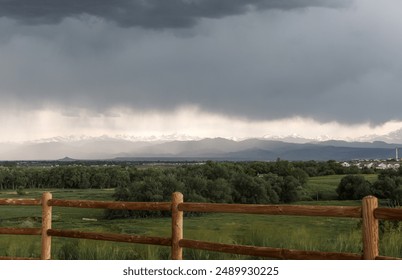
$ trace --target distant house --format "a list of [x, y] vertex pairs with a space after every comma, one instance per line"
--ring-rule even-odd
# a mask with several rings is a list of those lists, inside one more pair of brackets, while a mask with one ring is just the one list
[[344, 167], [350, 167], [351, 165], [351, 164], [347, 162], [345, 162], [341, 163], [341, 166]]
[[379, 169], [383, 170], [388, 168], [387, 164], [383, 163], [381, 163], [377, 165], [376, 169]]
[[372, 168], [374, 165], [375, 164], [371, 162], [371, 163], [365, 165], [365, 167], [370, 168]]

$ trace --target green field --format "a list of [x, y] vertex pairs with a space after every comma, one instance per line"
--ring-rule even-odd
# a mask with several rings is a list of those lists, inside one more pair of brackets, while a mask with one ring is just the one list
[[[360, 253], [362, 249], [361, 234], [359, 219], [253, 215], [223, 214], [207, 214], [196, 217], [184, 217], [184, 238], [233, 244], [265, 246], [292, 249]], [[166, 237], [170, 237], [171, 225], [170, 218], [130, 219], [105, 220], [104, 210], [53, 207], [53, 228], [60, 229], [71, 229], [88, 231], [118, 233]], [[109, 242], [60, 238], [53, 237], [52, 259], [170, 259], [170, 247], [165, 247]], [[41, 218], [41, 211], [39, 206], [0, 206], [0, 227], [40, 227]], [[40, 257], [40, 237], [0, 235], [0, 256], [11, 256]], [[99, 190], [51, 190], [54, 198], [69, 199], [112, 200], [113, 189]], [[402, 235], [400, 227], [381, 236], [380, 254], [389, 256], [402, 257]], [[305, 190], [311, 192], [334, 193], [341, 176], [327, 176], [311, 178]], [[198, 250], [192, 250], [184, 249], [184, 259], [245, 259], [254, 257], [223, 254]], [[359, 205], [359, 201], [315, 201], [311, 200], [298, 203], [301, 204], [342, 205]], [[8, 192], [1, 192], [0, 198], [22, 198], [15, 193]], [[28, 193], [25, 197], [39, 198], [44, 190], [35, 190]], [[374, 176], [367, 176], [368, 179], [375, 180]], [[88, 221], [82, 218], [97, 219]]]
[[[336, 189], [339, 183], [344, 176], [345, 175], [329, 175], [325, 176], [321, 176], [313, 177], [309, 178], [306, 187], [302, 191], [302, 198], [316, 200], [336, 200], [337, 196]], [[371, 182], [377, 181], [377, 174], [364, 174], [365, 179]]]

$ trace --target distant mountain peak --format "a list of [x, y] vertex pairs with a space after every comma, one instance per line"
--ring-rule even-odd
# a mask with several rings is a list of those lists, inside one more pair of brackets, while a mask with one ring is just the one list
[[58, 161], [63, 162], [70, 162], [77, 161], [77, 160], [66, 156], [66, 157], [63, 158], [58, 160]]
[[298, 143], [300, 144], [312, 142], [319, 142], [331, 140], [331, 138], [330, 137], [326, 135], [322, 135], [318, 137], [314, 138], [307, 138], [302, 136], [298, 134], [280, 135], [273, 135], [267, 134], [262, 137], [262, 139], [267, 140], [280, 141], [292, 143]]

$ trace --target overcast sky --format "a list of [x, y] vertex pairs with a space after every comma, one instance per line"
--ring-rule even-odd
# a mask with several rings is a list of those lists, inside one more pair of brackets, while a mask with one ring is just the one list
[[383, 134], [402, 128], [402, 38], [399, 33], [402, 28], [402, 1], [398, 0], [157, 0], [0, 0], [0, 141], [20, 141], [68, 135], [118, 135], [146, 136], [168, 134], [183, 134], [201, 137], [235, 137], [239, 138], [297, 134], [304, 137], [318, 137], [322, 135], [337, 139], [345, 139], [370, 134]]

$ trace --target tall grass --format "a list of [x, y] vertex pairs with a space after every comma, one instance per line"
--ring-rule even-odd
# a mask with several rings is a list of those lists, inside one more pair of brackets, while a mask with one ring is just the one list
[[348, 232], [338, 234], [334, 237], [328, 238], [318, 237], [315, 231], [306, 227], [300, 227], [297, 231], [293, 231], [287, 234], [285, 238], [279, 234], [271, 235], [265, 231], [255, 230], [239, 239], [238, 244], [246, 244], [254, 246], [259, 246], [292, 249], [297, 250], [331, 252], [342, 252], [359, 253], [362, 249], [362, 242], [361, 233], [357, 230], [352, 230]]
[[1, 242], [0, 251], [0, 256], [11, 257], [39, 258], [41, 253], [41, 244], [40, 237], [32, 236], [24, 236], [6, 235], [0, 236], [9, 241], [6, 243]]
[[[320, 236], [312, 229], [303, 226], [295, 231], [281, 232], [274, 228], [261, 230], [257, 228], [246, 234], [233, 233], [229, 235], [224, 230], [220, 238], [215, 238], [214, 242], [230, 244], [246, 245], [270, 247], [312, 251], [362, 253], [362, 233], [360, 229], [356, 228], [335, 235], [330, 237]], [[98, 241], [58, 238], [53, 239], [52, 258], [66, 260], [162, 260], [170, 259], [170, 247]], [[7, 246], [0, 247], [0, 255], [4, 256], [27, 257], [40, 258], [40, 239], [36, 237], [16, 236], [7, 236], [10, 241]], [[402, 233], [400, 228], [393, 228], [381, 234], [380, 243], [380, 255], [397, 257], [402, 258]], [[260, 259], [257, 257], [229, 254], [193, 249], [183, 249], [184, 259], [201, 260], [223, 260]], [[202, 231], [195, 239], [207, 241], [211, 239], [211, 231]]]
[[380, 236], [380, 254], [385, 256], [389, 256], [402, 258], [402, 222], [389, 222], [385, 224], [388, 225], [385, 229]]
[[[273, 247], [300, 250], [361, 253], [362, 249], [362, 234], [356, 219], [338, 218], [324, 218], [281, 216], [221, 214], [209, 214], [204, 216], [194, 217], [186, 217], [184, 223], [184, 238], [229, 244], [236, 244]], [[107, 232], [166, 237], [170, 237], [171, 222], [169, 218], [103, 220], [103, 210], [96, 209], [81, 209], [57, 207], [53, 213], [53, 227], [61, 229], [71, 229], [98, 232]], [[59, 238], [53, 238], [52, 245], [52, 259], [116, 259], [121, 260], [130, 259], [134, 260], [141, 259], [149, 260], [170, 259], [170, 247], [86, 240], [82, 240]], [[0, 256], [31, 257], [40, 257], [40, 236], [24, 236], [0, 235]], [[40, 227], [41, 207], [21, 206], [1, 206], [0, 227]], [[402, 257], [402, 227], [388, 226], [383, 231], [380, 237], [380, 255]], [[228, 254], [191, 249], [183, 249], [184, 259], [257, 259], [254, 257]], [[111, 191], [87, 190], [83, 191], [77, 190], [78, 195], [73, 191], [60, 192], [56, 194], [62, 198], [77, 199], [95, 199], [110, 200]], [[359, 205], [359, 202], [330, 201], [332, 202], [320, 202], [319, 204], [344, 205]], [[333, 177], [328, 179], [328, 192], [331, 184], [340, 178]], [[83, 221], [82, 217], [98, 219], [94, 222]], [[313, 201], [305, 204], [318, 204]]]
[[90, 240], [68, 240], [63, 242], [59, 249], [57, 250], [55, 258], [63, 260], [161, 260], [170, 258], [170, 247], [164, 247], [152, 245], [129, 244], [121, 243], [120, 244], [113, 242], [102, 242]]

